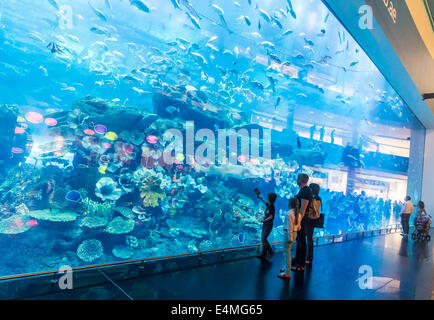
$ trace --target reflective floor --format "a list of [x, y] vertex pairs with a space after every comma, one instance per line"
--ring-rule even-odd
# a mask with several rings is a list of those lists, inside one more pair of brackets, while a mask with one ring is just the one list
[[[434, 299], [433, 241], [423, 242], [403, 239], [398, 233], [315, 248], [314, 265], [303, 273], [293, 273], [290, 282], [276, 278], [283, 261], [282, 255], [278, 254], [269, 261], [252, 258], [186, 270], [164, 273], [152, 276], [121, 281], [111, 281], [109, 271], [105, 271], [103, 276], [108, 278], [107, 283], [100, 286], [63, 291], [55, 294], [33, 297], [37, 299], [218, 299], [356, 299], [371, 299], [376, 300], [399, 299]], [[372, 281], [365, 277], [369, 274], [372, 269]]]

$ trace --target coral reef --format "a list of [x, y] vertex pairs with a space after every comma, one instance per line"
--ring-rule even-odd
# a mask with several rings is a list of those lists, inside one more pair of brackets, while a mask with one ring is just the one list
[[0, 234], [4, 234], [13, 235], [23, 233], [27, 231], [31, 228], [31, 225], [29, 224], [27, 219], [21, 215], [16, 215], [18, 216], [12, 216], [8, 218], [0, 220]]
[[[162, 157], [164, 148], [174, 140], [164, 130], [176, 128], [185, 133], [185, 125], [178, 119], [161, 118], [138, 107], [121, 105], [101, 99], [88, 97], [74, 103], [72, 110], [58, 112], [46, 116], [57, 120], [57, 125], [48, 129], [55, 140], [38, 146], [39, 155], [33, 164], [23, 162], [21, 165], [0, 167], [0, 234], [17, 235], [27, 245], [55, 237], [56, 243], [48, 245], [46, 250], [60, 250], [71, 265], [94, 262], [98, 259], [128, 259], [133, 255], [142, 258], [201, 251], [260, 242], [261, 219], [265, 206], [253, 197], [253, 188], [257, 186], [267, 192], [276, 192], [280, 198], [287, 199], [297, 193], [296, 176], [301, 162], [306, 162], [306, 157], [315, 156], [311, 163], [320, 163], [325, 156], [320, 150], [316, 153], [294, 150], [288, 144], [281, 144], [277, 150], [285, 157], [267, 161], [261, 159], [237, 164], [226, 163], [218, 164], [187, 164], [184, 154], [177, 155], [175, 164], [167, 164]], [[341, 208], [327, 213], [327, 224], [336, 233], [341, 232], [339, 218], [345, 216], [346, 229], [358, 230], [380, 226], [379, 218], [371, 218], [370, 212], [378, 206], [390, 213], [392, 204], [365, 197], [348, 196], [321, 190], [325, 208]], [[168, 98], [172, 102], [190, 109], [178, 111], [180, 116], [190, 114], [216, 126], [235, 123], [229, 118], [217, 119], [217, 115]], [[276, 221], [276, 227], [269, 239], [280, 240], [281, 230], [280, 221]], [[10, 128], [1, 127], [0, 132], [5, 132], [5, 139], [0, 144], [10, 146]], [[348, 214], [359, 203], [360, 213], [357, 217]], [[162, 115], [167, 111], [159, 106], [155, 111]], [[5, 111], [17, 116], [12, 107]], [[103, 244], [110, 251], [104, 256]], [[4, 180], [1, 171], [8, 167]], [[305, 170], [309, 175], [314, 176], [314, 171]], [[238, 119], [237, 123], [242, 126], [243, 120]], [[34, 232], [28, 232], [32, 227], [36, 227]], [[21, 125], [15, 121], [13, 127]]]
[[116, 217], [111, 221], [110, 221], [106, 229], [107, 232], [113, 234], [125, 234], [131, 232], [134, 228], [135, 224], [134, 220], [121, 218], [122, 217]]
[[126, 237], [126, 244], [132, 248], [137, 248], [139, 244], [138, 239], [134, 236], [129, 235], [129, 236]]
[[165, 192], [161, 189], [160, 184], [161, 186], [161, 180], [156, 176], [149, 176], [144, 178], [142, 184], [140, 188], [140, 196], [142, 200], [143, 207], [149, 207], [153, 208], [158, 206], [160, 201], [165, 200], [166, 196]]
[[77, 256], [82, 260], [89, 263], [94, 261], [99, 258], [103, 255], [103, 248], [102, 244], [99, 240], [93, 239], [89, 240], [86, 240], [81, 243], [77, 249]]
[[89, 228], [90, 229], [100, 228], [105, 227], [108, 223], [109, 221], [107, 217], [103, 216], [91, 215], [86, 215], [81, 221], [80, 226]]
[[114, 208], [114, 211], [119, 213], [123, 216], [128, 219], [135, 219], [135, 215], [132, 209], [125, 207], [121, 207], [119, 206]]
[[115, 257], [123, 259], [127, 259], [131, 257], [135, 252], [132, 248], [131, 246], [127, 246], [123, 245], [124, 246], [117, 246], [113, 248], [112, 252]]
[[118, 184], [112, 179], [108, 177], [104, 177], [99, 180], [96, 185], [95, 194], [99, 198], [104, 201], [114, 201], [118, 200], [121, 196], [122, 192], [120, 188], [118, 188]]
[[114, 210], [115, 205], [111, 202], [106, 202], [102, 203], [94, 201], [89, 198], [85, 198], [82, 202], [84, 211], [85, 214], [102, 216], [106, 217], [111, 216]]
[[29, 216], [34, 218], [38, 220], [44, 220], [54, 222], [71, 222], [75, 221], [77, 217], [77, 213], [72, 211], [61, 211], [57, 209], [49, 210], [51, 209], [45, 209], [41, 210], [37, 210], [31, 211], [28, 214]]

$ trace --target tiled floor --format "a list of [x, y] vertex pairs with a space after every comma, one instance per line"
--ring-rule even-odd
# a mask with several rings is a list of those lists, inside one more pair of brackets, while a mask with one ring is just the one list
[[[276, 255], [270, 262], [254, 258], [191, 269], [160, 274], [147, 277], [118, 281], [114, 284], [109, 282], [102, 286], [73, 290], [46, 296], [40, 296], [36, 299], [214, 299], [349, 299], [434, 299], [433, 241], [427, 242], [416, 242], [402, 238], [399, 234], [387, 235], [315, 248], [314, 265], [303, 273], [293, 273], [290, 282], [276, 278], [283, 261], [282, 255]], [[372, 270], [372, 282], [364, 282], [358, 279], [367, 271], [358, 272], [361, 266]], [[372, 286], [368, 288], [361, 287], [359, 283]]]

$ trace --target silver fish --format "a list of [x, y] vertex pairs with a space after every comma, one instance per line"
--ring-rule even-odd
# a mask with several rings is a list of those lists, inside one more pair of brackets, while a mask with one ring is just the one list
[[272, 43], [268, 41], [263, 41], [265, 42], [261, 42], [260, 45], [264, 46], [266, 48], [274, 49], [275, 47], [276, 46]]
[[259, 81], [253, 80], [249, 82], [252, 87], [262, 90], [264, 90], [264, 86]]
[[268, 52], [268, 54], [271, 60], [276, 62], [280, 64], [281, 64], [281, 62], [280, 58], [276, 55], [272, 53]]
[[196, 52], [191, 52], [190, 54], [198, 61], [204, 64], [207, 64], [207, 60], [200, 54]]
[[179, 0], [182, 5], [188, 10], [188, 12], [198, 20], [202, 19], [201, 18], [198, 13], [195, 9], [190, 2], [191, 1], [185, 0]]
[[99, 26], [95, 26], [91, 28], [90, 31], [97, 34], [105, 35], [110, 36], [110, 32], [107, 28]]
[[171, 114], [172, 113], [178, 112], [180, 111], [179, 108], [177, 108], [173, 106], [168, 106], [166, 109], [167, 112]]
[[215, 4], [212, 4], [212, 6], [216, 12], [220, 15], [224, 15], [224, 10], [222, 8]]
[[254, 38], [258, 38], [258, 39], [262, 38], [262, 35], [257, 32], [252, 32], [254, 33], [250, 33], [249, 35]]
[[187, 40], [183, 38], [177, 38], [178, 41], [182, 43], [187, 45], [191, 43]]
[[139, 78], [127, 75], [126, 74], [123, 78], [124, 81], [131, 83], [136, 83], [141, 82], [143, 81], [139, 79]]
[[293, 31], [289, 29], [285, 31], [281, 34], [281, 38], [282, 37], [292, 34], [293, 32]]
[[314, 44], [314, 42], [312, 40], [308, 39], [305, 38], [304, 40], [306, 44], [310, 45], [308, 46], [313, 46]]
[[201, 29], [199, 21], [196, 17], [192, 15], [188, 12], [186, 12], [186, 14], [189, 18], [192, 23], [197, 29]]
[[140, 10], [144, 12], [149, 13], [150, 11], [150, 9], [148, 5], [142, 0], [130, 0], [130, 4], [137, 7]]
[[260, 15], [263, 19], [269, 23], [271, 22], [271, 18], [269, 14], [264, 10], [260, 8], [259, 9], [258, 8]]
[[282, 9], [279, 9], [279, 12], [284, 16], [286, 17], [284, 18], [287, 18], [287, 14], [284, 9], [280, 8]]
[[175, 9], [177, 9], [182, 10], [178, 1], [179, 0], [171, 0], [172, 3]]
[[105, 22], [107, 22], [107, 18], [105, 16], [102, 11], [92, 6], [92, 5], [89, 1], [88, 3], [92, 10], [95, 14], [98, 17]]
[[212, 4], [213, 9], [216, 11], [220, 19], [221, 23], [228, 32], [232, 34], [233, 32], [229, 29], [226, 21], [224, 17], [224, 10], [222, 8], [215, 4]]
[[291, 0], [287, 0], [288, 6], [288, 11], [295, 20], [297, 17], [292, 5]]
[[273, 22], [281, 29], [283, 29], [283, 27], [279, 20], [275, 18], [272, 18]]
[[78, 43], [80, 42], [80, 39], [79, 38], [75, 36], [70, 34], [68, 34], [64, 35], [72, 41]]
[[48, 1], [55, 9], [59, 10], [59, 7], [56, 1], [54, 0], [48, 0]]
[[241, 16], [237, 19], [244, 20], [244, 21], [249, 27], [251, 24], [251, 22], [249, 17], [247, 16]]

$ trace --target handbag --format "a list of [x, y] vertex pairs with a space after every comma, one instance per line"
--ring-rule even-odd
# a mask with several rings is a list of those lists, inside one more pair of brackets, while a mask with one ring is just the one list
[[313, 227], [318, 228], [324, 228], [324, 224], [325, 216], [323, 213], [321, 213], [319, 218], [315, 220], [315, 226]]
[[[325, 216], [323, 213], [320, 213], [319, 218], [314, 220], [314, 227], [317, 228], [324, 228], [324, 224]], [[321, 204], [321, 211], [323, 210], [322, 203]]]

